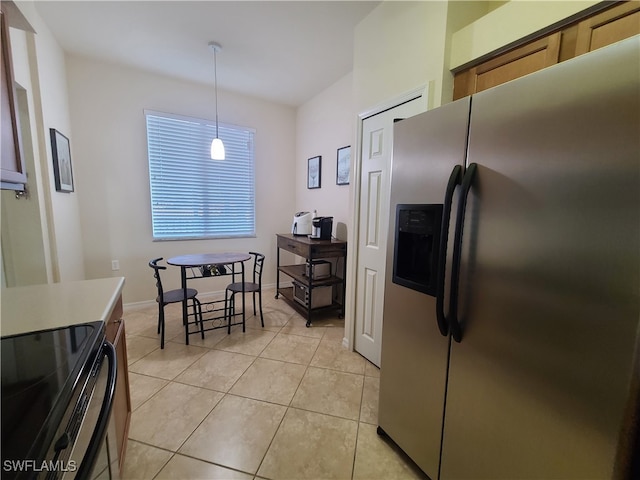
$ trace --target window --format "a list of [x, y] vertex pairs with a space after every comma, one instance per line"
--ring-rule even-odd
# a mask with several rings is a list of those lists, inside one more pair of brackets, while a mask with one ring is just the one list
[[153, 234], [154, 240], [173, 240], [255, 236], [254, 140], [255, 129], [219, 123], [219, 136], [225, 145], [226, 157], [224, 161], [210, 160], [210, 144], [215, 135], [215, 126], [210, 121], [149, 111], [145, 111], [147, 127], [148, 152]]

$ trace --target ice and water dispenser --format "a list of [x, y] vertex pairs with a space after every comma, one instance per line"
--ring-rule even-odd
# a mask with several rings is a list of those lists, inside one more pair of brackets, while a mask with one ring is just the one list
[[439, 249], [443, 204], [398, 204], [396, 210], [395, 238], [392, 281], [397, 284], [434, 296], [436, 295], [437, 285]]

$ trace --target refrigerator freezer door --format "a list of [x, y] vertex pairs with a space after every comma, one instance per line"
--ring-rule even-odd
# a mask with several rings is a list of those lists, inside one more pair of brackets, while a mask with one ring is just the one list
[[[437, 478], [439, 462], [449, 340], [440, 334], [435, 315], [435, 297], [392, 283], [392, 265], [396, 223], [394, 217], [389, 229], [384, 303], [379, 414], [379, 426], [432, 478]], [[436, 112], [427, 112], [395, 124], [391, 196], [391, 211], [395, 212], [398, 204], [443, 204], [448, 179], [455, 165], [464, 165], [470, 102], [468, 98], [442, 107]]]
[[441, 479], [606, 478], [619, 477], [625, 463], [619, 442], [630, 400], [629, 392], [639, 319], [640, 171], [639, 147], [640, 117], [640, 39], [636, 37], [473, 96], [468, 161], [479, 165], [470, 193], [464, 233], [459, 306], [463, 332], [462, 343], [452, 343], [444, 428]]

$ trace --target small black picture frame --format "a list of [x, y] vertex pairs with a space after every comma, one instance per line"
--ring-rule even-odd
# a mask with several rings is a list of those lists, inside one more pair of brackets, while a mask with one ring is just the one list
[[55, 182], [56, 191], [69, 193], [74, 191], [74, 184], [71, 160], [69, 139], [64, 135], [51, 127], [50, 132]]
[[310, 189], [321, 188], [321, 166], [322, 156], [316, 156], [308, 159], [308, 169], [307, 188]]
[[346, 146], [337, 149], [336, 183], [338, 185], [348, 185], [350, 180], [350, 173], [351, 151], [350, 146]]

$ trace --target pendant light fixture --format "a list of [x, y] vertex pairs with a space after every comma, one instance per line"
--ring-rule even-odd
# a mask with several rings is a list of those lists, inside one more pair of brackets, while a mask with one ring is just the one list
[[213, 50], [214, 62], [214, 78], [215, 100], [215, 110], [216, 132], [215, 138], [212, 140], [210, 151], [211, 159], [216, 160], [225, 160], [225, 150], [224, 145], [218, 134], [218, 108], [217, 85], [217, 70], [216, 53], [222, 49], [221, 45], [213, 41], [208, 44], [210, 49]]

